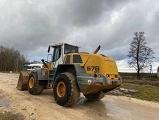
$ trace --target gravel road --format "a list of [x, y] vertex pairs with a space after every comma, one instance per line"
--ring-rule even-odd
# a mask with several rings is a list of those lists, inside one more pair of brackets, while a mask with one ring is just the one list
[[23, 115], [24, 120], [158, 120], [159, 118], [159, 103], [150, 102], [148, 101], [139, 100], [122, 96], [114, 96], [106, 95], [102, 100], [93, 102], [89, 102], [81, 95], [80, 99], [76, 105], [70, 108], [62, 107], [56, 104], [52, 95], [52, 90], [50, 89], [44, 90], [42, 94], [37, 96], [30, 95], [27, 91], [20, 91], [16, 89], [16, 85], [18, 80], [18, 74], [4, 73], [0, 73], [0, 110], [6, 110], [14, 112], [15, 114], [19, 113]]

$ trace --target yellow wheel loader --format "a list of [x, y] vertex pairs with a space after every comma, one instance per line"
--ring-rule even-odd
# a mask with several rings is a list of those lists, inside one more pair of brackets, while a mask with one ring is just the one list
[[114, 89], [122, 84], [122, 81], [118, 73], [117, 65], [116, 64], [113, 58], [104, 55], [98, 54], [96, 53], [100, 50], [100, 45], [93, 53], [79, 52], [79, 48], [80, 47], [71, 45], [64, 43], [60, 43], [62, 44], [49, 45], [48, 49], [48, 53], [50, 53], [50, 49], [52, 48], [52, 53], [48, 55], [48, 59], [49, 60], [45, 61], [42, 59], [43, 66], [45, 67], [41, 68], [37, 68], [31, 72], [23, 71], [20, 74], [18, 82], [17, 89], [21, 90], [25, 90], [28, 89], [28, 92], [33, 95], [38, 95], [42, 93], [43, 89], [48, 87], [53, 88], [53, 94], [54, 98], [57, 103], [58, 104], [62, 106], [71, 106], [75, 104], [78, 100], [81, 92], [88, 100], [89, 100], [93, 101], [102, 99], [104, 97], [105, 93], [113, 89]]

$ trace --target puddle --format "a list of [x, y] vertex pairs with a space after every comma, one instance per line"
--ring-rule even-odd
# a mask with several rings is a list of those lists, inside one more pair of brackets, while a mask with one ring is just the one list
[[11, 104], [11, 101], [7, 99], [3, 98], [1, 98], [0, 101], [0, 107], [2, 107], [9, 108]]

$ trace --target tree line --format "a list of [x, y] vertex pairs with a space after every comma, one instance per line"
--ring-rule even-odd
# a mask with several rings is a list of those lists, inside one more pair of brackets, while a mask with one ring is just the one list
[[22, 70], [23, 66], [27, 61], [25, 57], [24, 58], [24, 54], [23, 56], [19, 51], [14, 49], [15, 48], [9, 48], [2, 46], [0, 46], [0, 71], [18, 71]]

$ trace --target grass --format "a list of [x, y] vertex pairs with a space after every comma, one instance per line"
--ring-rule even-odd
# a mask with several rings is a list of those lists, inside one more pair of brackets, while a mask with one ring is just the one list
[[126, 79], [128, 80], [123, 80], [123, 84], [128, 83], [133, 84], [144, 85], [148, 85], [155, 86], [159, 87], [159, 80], [157, 79], [144, 79], [140, 80], [134, 79]]
[[133, 89], [137, 90], [139, 91], [133, 94], [132, 93], [132, 97], [144, 100], [153, 101], [159, 102], [159, 87], [156, 86], [146, 85], [133, 84], [129, 83], [124, 83], [124, 84], [120, 86], [120, 88]]

